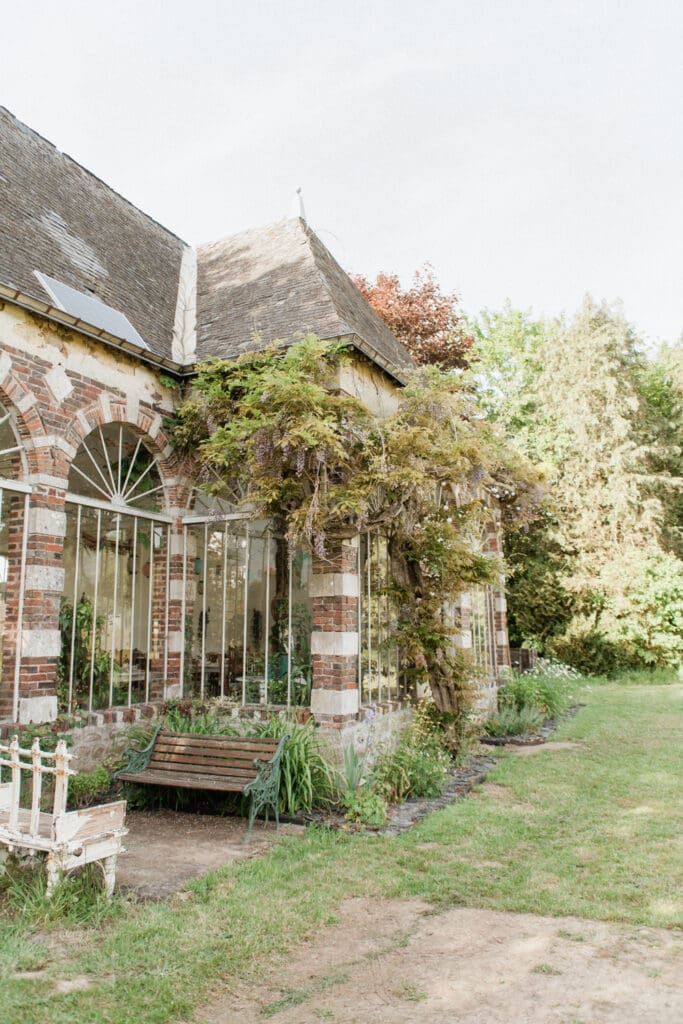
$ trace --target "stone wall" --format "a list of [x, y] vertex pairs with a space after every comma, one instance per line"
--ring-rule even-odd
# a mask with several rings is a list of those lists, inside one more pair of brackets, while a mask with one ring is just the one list
[[361, 758], [367, 755], [368, 763], [372, 763], [381, 749], [394, 749], [398, 744], [402, 732], [413, 720], [413, 710], [411, 706], [394, 704], [383, 709], [361, 710], [359, 719], [346, 722], [341, 728], [324, 731], [324, 745], [331, 761], [339, 767], [343, 767], [344, 749], [353, 745]]

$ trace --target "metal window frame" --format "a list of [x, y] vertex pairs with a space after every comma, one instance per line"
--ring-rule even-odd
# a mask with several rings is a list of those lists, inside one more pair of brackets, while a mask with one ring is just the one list
[[127, 706], [132, 706], [132, 682], [134, 637], [139, 529], [139, 520], [150, 523], [150, 567], [147, 602], [147, 641], [145, 679], [145, 702], [149, 701], [152, 646], [154, 595], [154, 547], [155, 527], [165, 527], [167, 551], [165, 579], [165, 600], [164, 679], [168, 671], [168, 641], [170, 566], [170, 533], [173, 520], [171, 516], [104, 502], [67, 492], [65, 499], [65, 511], [69, 505], [76, 507], [76, 549], [74, 571], [74, 609], [72, 621], [72, 637], [69, 676], [69, 708], [73, 700], [73, 660], [75, 636], [75, 614], [80, 568], [80, 551], [82, 528], [82, 508], [92, 508], [97, 514], [95, 569], [93, 584], [93, 623], [89, 678], [88, 711], [93, 711], [95, 657], [97, 645], [97, 621], [100, 596], [102, 539], [102, 512], [113, 513], [116, 532], [114, 559], [114, 591], [112, 601], [112, 619], [109, 679], [109, 709], [113, 706], [114, 679], [116, 664], [115, 657], [117, 628], [116, 621], [119, 610], [119, 546], [123, 517], [131, 516], [133, 531], [133, 555], [132, 588], [130, 606], [130, 625]]
[[[245, 543], [243, 594], [242, 627], [242, 672], [241, 705], [245, 706], [247, 702], [247, 657], [249, 594], [249, 577], [252, 541], [256, 539], [250, 528], [253, 519], [247, 512], [213, 514], [187, 515], [182, 518], [183, 538], [183, 569], [181, 663], [181, 694], [185, 696], [185, 672], [187, 620], [188, 532], [191, 527], [204, 527], [205, 537], [210, 527], [222, 525], [222, 561], [223, 583], [221, 597], [221, 630], [220, 693], [221, 699], [225, 694], [225, 654], [227, 635], [227, 553], [229, 536], [239, 536], [229, 532], [229, 525], [244, 522], [245, 529], [241, 538]], [[262, 539], [266, 546], [265, 571], [265, 618], [263, 690], [258, 702], [267, 704], [269, 696], [270, 644], [270, 615], [271, 575], [273, 564], [272, 540], [276, 539], [270, 526], [266, 526]], [[292, 683], [293, 628], [292, 607], [293, 581], [293, 554], [289, 551], [287, 565], [287, 586], [288, 598], [286, 655], [287, 659], [287, 709], [292, 707]], [[205, 577], [202, 610], [202, 668], [200, 674], [200, 695], [204, 697], [204, 682], [203, 675], [206, 632], [205, 602], [207, 590]], [[206, 578], [208, 559], [205, 552], [203, 571]], [[238, 555], [237, 568], [240, 568]]]

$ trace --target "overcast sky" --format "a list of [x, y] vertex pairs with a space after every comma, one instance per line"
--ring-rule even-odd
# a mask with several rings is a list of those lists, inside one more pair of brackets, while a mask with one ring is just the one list
[[677, 338], [683, 330], [683, 3], [677, 0], [159, 0], [70, 0], [11, 3], [1, 2], [3, 39], [0, 67], [0, 103], [191, 244], [207, 241], [288, 216], [296, 186], [302, 186], [308, 221], [347, 269], [369, 275], [394, 270], [407, 282], [415, 268], [429, 260], [445, 288], [457, 290], [468, 313], [504, 302], [550, 315], [575, 309], [585, 291], [610, 300], [622, 298], [627, 316], [649, 338]]

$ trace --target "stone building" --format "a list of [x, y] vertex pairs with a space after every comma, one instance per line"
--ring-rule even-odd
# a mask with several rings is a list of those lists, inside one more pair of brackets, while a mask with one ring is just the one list
[[[400, 655], [381, 643], [393, 616], [381, 586], [390, 569], [382, 536], [372, 534], [343, 545], [329, 561], [319, 562], [303, 551], [292, 555], [268, 527], [206, 498], [193, 467], [176, 456], [165, 425], [197, 360], [213, 355], [229, 358], [279, 339], [290, 341], [307, 332], [347, 343], [353, 356], [339, 383], [381, 416], [389, 410], [413, 362], [303, 219], [288, 220], [194, 250], [0, 107], [0, 722], [50, 721], [62, 706], [129, 720], [137, 709], [174, 695], [226, 696], [242, 704], [306, 704], [322, 723], [337, 727], [355, 721], [368, 703], [389, 706], [402, 694]], [[459, 611], [461, 644], [470, 649], [489, 687], [509, 659], [502, 583], [500, 592], [485, 590], [463, 597]], [[494, 524], [484, 545], [498, 549]]]

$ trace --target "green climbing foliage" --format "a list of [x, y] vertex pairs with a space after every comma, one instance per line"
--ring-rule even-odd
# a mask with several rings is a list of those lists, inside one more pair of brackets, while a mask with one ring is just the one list
[[339, 389], [339, 369], [351, 357], [343, 347], [309, 336], [288, 348], [277, 347], [233, 361], [213, 360], [200, 367], [190, 396], [180, 409], [174, 433], [175, 442], [183, 451], [195, 453], [207, 471], [207, 490], [230, 499], [255, 517], [272, 519], [285, 534], [291, 547], [306, 545], [321, 559], [338, 541], [379, 527], [388, 540], [393, 576], [391, 586], [400, 611], [396, 637], [415, 681], [429, 681], [437, 708], [445, 712], [459, 712], [469, 692], [468, 664], [453, 651], [452, 629], [444, 619], [443, 608], [471, 584], [490, 582], [499, 577], [501, 566], [481, 553], [479, 542], [485, 525], [495, 513], [510, 523], [532, 520], [544, 486], [539, 473], [501, 441], [498, 431], [478, 411], [472, 379], [427, 366], [417, 371], [397, 394], [397, 411], [385, 418], [377, 418], [360, 401]]

